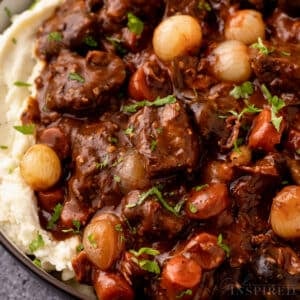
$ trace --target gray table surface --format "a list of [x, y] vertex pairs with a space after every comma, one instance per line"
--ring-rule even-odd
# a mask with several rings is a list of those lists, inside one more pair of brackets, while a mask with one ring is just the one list
[[50, 299], [57, 300], [70, 300], [75, 299], [58, 290], [39, 278], [28, 270], [15, 258], [3, 248], [0, 243], [0, 300], [16, 300], [20, 299], [25, 300], [42, 300], [40, 299], [46, 300]]

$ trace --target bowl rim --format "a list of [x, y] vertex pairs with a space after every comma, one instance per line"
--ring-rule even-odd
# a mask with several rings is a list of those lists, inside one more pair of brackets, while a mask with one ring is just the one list
[[89, 300], [88, 296], [83, 294], [79, 291], [76, 290], [72, 287], [61, 281], [53, 276], [49, 273], [33, 264], [29, 257], [22, 252], [6, 237], [4, 233], [0, 229], [0, 242], [3, 247], [15, 258], [24, 266], [35, 275], [40, 279], [41, 278], [46, 282], [52, 286], [63, 292], [72, 296], [76, 299]]

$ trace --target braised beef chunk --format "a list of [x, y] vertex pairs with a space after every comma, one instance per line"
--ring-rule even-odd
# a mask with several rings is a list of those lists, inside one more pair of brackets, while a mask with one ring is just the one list
[[197, 136], [192, 128], [187, 114], [182, 104], [178, 102], [173, 104], [169, 104], [159, 108], [145, 107], [131, 117], [129, 121], [129, 127], [134, 128], [134, 133], [132, 141], [137, 150], [147, 159], [147, 167], [151, 176], [158, 176], [165, 173], [169, 173], [178, 170], [191, 170], [196, 167], [199, 155], [199, 144]]
[[96, 29], [97, 20], [96, 15], [88, 11], [85, 1], [83, 0], [76, 1], [72, 0], [67, 0], [64, 4], [57, 9], [55, 15], [48, 19], [40, 29], [38, 35], [37, 54], [43, 58], [49, 58], [58, 55], [61, 49], [68, 48], [74, 50], [79, 49], [84, 46], [88, 38], [94, 37], [97, 32]]
[[[286, 49], [284, 46], [281, 50], [277, 48], [274, 52], [268, 55], [262, 54], [255, 51], [251, 57], [251, 64], [255, 74], [261, 83], [269, 84], [270, 90], [274, 92], [274, 94], [280, 95], [282, 93], [287, 93], [294, 94], [294, 102], [299, 103], [300, 92], [299, 88], [300, 82], [300, 47], [297, 45], [289, 45]], [[271, 50], [273, 46], [266, 43]]]
[[119, 184], [112, 173], [112, 165], [118, 160], [118, 152], [114, 142], [115, 136], [118, 131], [118, 126], [110, 122], [101, 122], [89, 125], [86, 125], [79, 129], [72, 143], [72, 155], [74, 163], [74, 172], [69, 181], [69, 194], [66, 201], [73, 198], [80, 202], [87, 203], [94, 208], [99, 208], [105, 205], [116, 205], [120, 200]]
[[123, 62], [119, 58], [112, 54], [98, 51], [90, 51], [85, 58], [73, 53], [64, 50], [58, 57], [58, 58], [50, 63], [47, 69], [43, 71], [41, 78], [41, 89], [38, 90], [38, 98], [40, 103], [45, 102], [45, 108], [57, 111], [70, 111], [74, 112], [100, 107], [108, 102], [111, 93], [117, 91], [125, 79], [125, 71]]

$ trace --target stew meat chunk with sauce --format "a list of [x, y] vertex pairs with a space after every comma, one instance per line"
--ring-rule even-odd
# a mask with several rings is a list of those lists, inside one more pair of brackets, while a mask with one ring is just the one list
[[[100, 300], [127, 299], [194, 299], [229, 298], [254, 292], [257, 286], [266, 287], [259, 295], [266, 296], [268, 286], [281, 286], [281, 296], [288, 292], [299, 293], [300, 265], [300, 126], [300, 1], [170, 0], [161, 1], [125, 0], [66, 0], [40, 28], [37, 35], [36, 54], [45, 64], [36, 81], [37, 94], [23, 114], [23, 123], [36, 125], [36, 145], [25, 154], [21, 167], [23, 177], [36, 192], [41, 224], [57, 239], [65, 239], [76, 233], [83, 240], [72, 262], [78, 282], [93, 285]], [[43, 176], [26, 161], [35, 158], [47, 171]], [[42, 165], [50, 159], [49, 167]]]

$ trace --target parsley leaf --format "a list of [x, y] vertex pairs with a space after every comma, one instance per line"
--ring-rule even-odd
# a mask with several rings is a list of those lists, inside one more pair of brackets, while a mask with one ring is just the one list
[[291, 53], [286, 51], [280, 51], [280, 54], [283, 56], [291, 56]]
[[253, 94], [254, 89], [252, 83], [248, 81], [247, 81], [242, 84], [243, 85], [237, 86], [236, 86], [231, 90], [230, 95], [234, 97], [236, 99], [243, 98], [247, 98], [251, 95]]
[[131, 136], [132, 136], [134, 132], [134, 128], [130, 126], [131, 127], [129, 127], [125, 130], [124, 131], [125, 134]]
[[75, 228], [74, 230], [73, 228], [62, 230], [62, 232], [66, 233], [70, 232], [79, 233], [80, 231], [81, 224], [79, 220], [73, 220], [72, 223]]
[[51, 216], [50, 220], [49, 220], [47, 225], [47, 229], [53, 229], [53, 228], [55, 224], [59, 219], [63, 208], [62, 204], [58, 203], [54, 208], [53, 213]]
[[157, 199], [162, 205], [165, 209], [176, 215], [178, 215], [179, 211], [178, 212], [178, 207], [175, 206], [175, 207], [170, 206], [163, 197], [161, 192], [160, 191], [157, 187], [152, 187], [147, 191], [141, 194], [139, 197], [138, 201], [135, 203], [129, 204], [125, 206], [128, 208], [132, 208], [138, 205], [141, 205], [148, 197], [152, 196], [156, 196]]
[[200, 0], [197, 6], [199, 10], [204, 10], [208, 11], [208, 12], [212, 10], [212, 8], [209, 3], [203, 0]]
[[265, 55], [267, 55], [271, 54], [274, 50], [274, 48], [269, 49], [269, 48], [266, 47], [263, 43], [261, 38], [259, 36], [258, 41], [258, 42], [251, 45], [251, 49], [252, 48], [259, 50], [259, 52]]
[[192, 203], [191, 204], [190, 202], [189, 207], [190, 212], [194, 214], [198, 212], [198, 210], [196, 206]]
[[273, 125], [278, 132], [280, 131], [280, 125], [282, 121], [282, 116], [278, 117], [277, 114], [281, 108], [285, 107], [285, 103], [282, 99], [275, 95], [273, 97], [265, 85], [261, 85], [261, 89], [265, 97], [267, 98], [269, 105], [271, 105], [271, 121]]
[[147, 247], [143, 247], [141, 248], [137, 251], [133, 250], [129, 250], [129, 252], [133, 254], [134, 256], [138, 257], [144, 254], [145, 254], [153, 256], [159, 255], [161, 253], [157, 250], [152, 248]]
[[262, 111], [263, 110], [254, 106], [256, 105], [252, 104], [248, 104], [246, 101], [246, 105], [248, 105], [239, 113], [238, 113], [235, 111], [230, 111], [228, 112], [235, 116], [236, 116], [239, 121], [243, 116], [246, 113], [252, 113], [250, 114], [258, 113]]
[[219, 234], [217, 238], [217, 245], [225, 252], [227, 257], [231, 256], [230, 255], [230, 250], [229, 246], [223, 243], [223, 238], [222, 234]]
[[85, 81], [84, 77], [83, 77], [79, 74], [75, 72], [70, 72], [68, 76], [69, 81], [70, 80], [72, 80], [82, 83], [86, 82]]
[[14, 84], [15, 86], [22, 87], [27, 87], [31, 86], [31, 84], [26, 82], [19, 81], [15, 81]]
[[171, 104], [176, 102], [176, 98], [172, 95], [169, 95], [169, 96], [162, 98], [158, 97], [155, 101], [152, 102], [147, 100], [140, 101], [130, 105], [124, 106], [122, 110], [123, 110], [123, 112], [131, 113], [135, 113], [139, 108], [147, 106], [157, 106], [157, 107], [166, 105], [167, 104]]
[[19, 125], [13, 126], [14, 129], [25, 135], [31, 135], [35, 133], [35, 124], [29, 124], [25, 125]]
[[154, 140], [151, 140], [150, 148], [151, 152], [154, 152], [156, 150], [158, 141], [153, 139]]
[[160, 268], [157, 262], [156, 261], [146, 260], [139, 260], [138, 263], [139, 267], [144, 270], [155, 274], [160, 274]]
[[33, 264], [40, 268], [41, 268], [41, 260], [37, 258], [36, 257], [33, 261]]
[[97, 41], [91, 36], [87, 36], [84, 38], [84, 42], [87, 46], [92, 47], [97, 47], [98, 45]]
[[106, 37], [106, 41], [107, 39], [114, 47], [117, 53], [121, 56], [125, 55], [127, 52], [127, 51], [122, 45], [122, 41], [119, 39], [112, 37]]
[[89, 234], [91, 235], [88, 235], [88, 240], [92, 246], [93, 248], [97, 248], [97, 243], [93, 234]]
[[199, 191], [209, 186], [207, 185], [209, 184], [202, 184], [204, 185], [195, 186], [194, 189], [195, 191]]
[[84, 248], [83, 244], [79, 244], [76, 248], [77, 253], [81, 252]]
[[120, 183], [121, 181], [121, 180], [120, 176], [114, 175], [114, 177], [113, 178], [116, 183]]
[[44, 241], [42, 236], [38, 233], [36, 238], [29, 244], [29, 249], [32, 254], [34, 252], [45, 245]]
[[187, 289], [179, 293], [176, 297], [176, 299], [181, 299], [183, 296], [188, 295], [192, 295], [193, 293], [191, 289]]
[[130, 11], [127, 15], [128, 20], [127, 25], [130, 31], [137, 35], [141, 35], [141, 34], [143, 31], [144, 27], [144, 23], [136, 16], [132, 13]]
[[17, 44], [17, 40], [14, 36], [12, 39], [12, 43], [15, 44]]
[[3, 150], [9, 149], [8, 148], [8, 146], [4, 145], [0, 145], [0, 149]]
[[123, 230], [122, 226], [120, 223], [115, 225], [115, 230], [119, 232], [122, 232]]
[[96, 168], [99, 169], [103, 169], [108, 166], [108, 156], [106, 155], [103, 161], [99, 163], [96, 163]]
[[63, 37], [61, 33], [56, 31], [52, 32], [51, 31], [48, 35], [48, 40], [50, 41], [54, 41], [59, 42], [63, 40]]
[[5, 14], [6, 14], [9, 19], [11, 19], [12, 15], [12, 12], [11, 11], [8, 7], [4, 7]]

